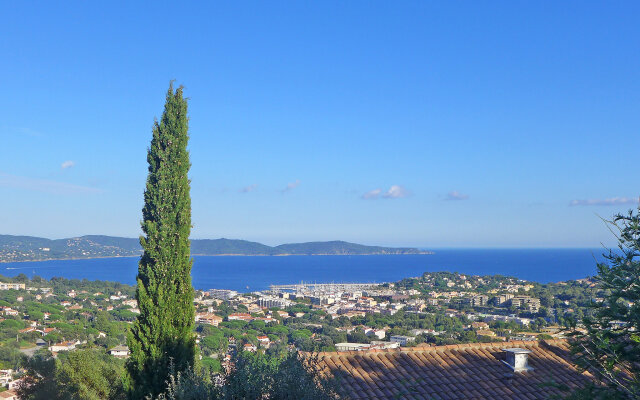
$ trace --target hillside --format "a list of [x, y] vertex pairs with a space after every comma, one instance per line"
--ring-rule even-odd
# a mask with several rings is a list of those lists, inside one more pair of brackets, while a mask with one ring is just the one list
[[402, 254], [417, 254], [421, 252], [414, 248], [393, 248], [374, 246], [369, 246], [341, 241], [330, 241], [328, 242], [313, 242], [289, 244], [285, 244], [274, 247], [276, 254], [303, 255], [347, 255]]
[[[24, 236], [0, 235], [0, 262], [35, 261], [58, 259], [68, 259], [135, 256], [142, 254], [138, 239], [95, 235], [91, 235], [73, 238], [52, 240], [43, 238]], [[340, 241], [297, 243], [280, 245], [273, 247], [255, 242], [223, 238], [221, 239], [200, 239], [192, 240], [191, 249], [193, 255], [250, 255], [259, 256], [296, 255], [372, 255], [395, 254], [426, 254], [430, 253], [413, 248], [394, 248], [364, 245]]]

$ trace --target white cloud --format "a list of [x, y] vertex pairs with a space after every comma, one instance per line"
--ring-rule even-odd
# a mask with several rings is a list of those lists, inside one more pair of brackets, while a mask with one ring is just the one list
[[286, 187], [280, 192], [284, 193], [290, 191], [296, 188], [300, 185], [300, 180], [296, 180], [295, 182], [288, 183]]
[[61, 165], [61, 169], [66, 169], [71, 168], [75, 166], [75, 162], [71, 160], [66, 160], [68, 161], [64, 161]]
[[375, 199], [379, 197], [382, 192], [382, 190], [380, 189], [376, 189], [372, 190], [363, 194], [362, 197], [364, 199]]
[[383, 190], [379, 188], [370, 191], [363, 194], [362, 197], [364, 199], [376, 199], [380, 197], [390, 199], [403, 198], [408, 197], [410, 193], [402, 186], [398, 185], [392, 185], [387, 191], [383, 192]]
[[241, 193], [248, 193], [253, 191], [257, 188], [257, 184], [253, 184], [248, 186], [247, 186], [241, 189], [240, 190]]
[[397, 185], [392, 185], [387, 192], [383, 194], [384, 199], [385, 198], [402, 198], [406, 197], [410, 194], [409, 193], [404, 187]]
[[447, 194], [446, 200], [450, 201], [455, 200], [466, 200], [470, 197], [468, 195], [460, 193], [461, 192], [456, 191], [452, 191]]
[[54, 194], [92, 194], [101, 193], [104, 192], [100, 189], [61, 182], [48, 180], [35, 179], [26, 177], [16, 176], [0, 172], [0, 186], [17, 188], [21, 189], [44, 192]]
[[627, 197], [613, 197], [615, 198], [599, 199], [573, 200], [568, 204], [571, 206], [604, 206], [627, 205], [638, 205], [639, 201], [637, 197], [633, 198]]

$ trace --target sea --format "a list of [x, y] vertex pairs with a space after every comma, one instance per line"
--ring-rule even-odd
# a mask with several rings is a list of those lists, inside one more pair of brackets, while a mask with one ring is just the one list
[[[192, 282], [196, 289], [228, 289], [244, 292], [266, 290], [272, 284], [280, 285], [302, 283], [375, 283], [394, 282], [405, 278], [421, 276], [424, 272], [445, 271], [474, 275], [503, 275], [543, 283], [580, 279], [595, 275], [597, 263], [604, 261], [602, 249], [436, 249], [433, 254], [411, 255], [317, 256], [193, 256]], [[134, 285], [139, 257], [122, 257], [79, 260], [59, 260], [0, 264], [0, 275], [12, 277], [22, 273], [30, 277], [37, 275], [44, 278], [61, 277], [69, 279], [79, 279], [116, 281]]]

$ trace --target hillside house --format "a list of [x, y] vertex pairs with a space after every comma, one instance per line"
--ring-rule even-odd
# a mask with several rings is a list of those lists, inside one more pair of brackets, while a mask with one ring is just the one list
[[246, 313], [233, 313], [235, 314], [231, 314], [228, 316], [228, 320], [231, 321], [236, 320], [249, 321], [253, 320], [253, 318], [250, 314]]
[[10, 283], [0, 282], [0, 290], [25, 290], [25, 284], [23, 283]]
[[123, 345], [119, 345], [119, 346], [114, 347], [108, 351], [109, 354], [115, 357], [120, 358], [128, 358], [130, 354], [129, 348], [128, 347]]
[[195, 321], [199, 323], [209, 325], [215, 326], [217, 327], [222, 321], [223, 323], [223, 318], [219, 316], [212, 313], [198, 313], [195, 317]]
[[257, 338], [261, 346], [265, 347], [269, 347], [270, 343], [270, 340], [268, 336], [264, 336], [258, 336]]
[[48, 348], [50, 352], [56, 353], [62, 351], [72, 351], [76, 349], [76, 342], [68, 341], [70, 342], [64, 342], [52, 345]]
[[396, 342], [400, 344], [400, 346], [405, 346], [409, 343], [415, 341], [415, 337], [406, 336], [400, 335], [394, 335], [390, 336], [390, 342]]
[[243, 350], [246, 351], [254, 352], [257, 351], [257, 347], [254, 345], [250, 343], [248, 343], [243, 346]]

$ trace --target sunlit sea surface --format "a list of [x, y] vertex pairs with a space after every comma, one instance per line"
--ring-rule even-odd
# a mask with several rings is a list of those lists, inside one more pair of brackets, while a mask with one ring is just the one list
[[[448, 271], [476, 275], [506, 275], [544, 283], [584, 278], [596, 274], [596, 260], [602, 261], [603, 249], [448, 249], [435, 250], [435, 254], [423, 255], [328, 256], [195, 256], [192, 274], [193, 285], [197, 289], [221, 288], [242, 291], [266, 290], [270, 284], [288, 284], [304, 282], [316, 283], [385, 282], [397, 281], [403, 278], [419, 276], [428, 271]], [[68, 260], [13, 263], [0, 264], [0, 275], [13, 276], [23, 273], [30, 277], [37, 275], [45, 278], [58, 277], [73, 279], [106, 280], [134, 284], [137, 271], [138, 257], [82, 260]]]

